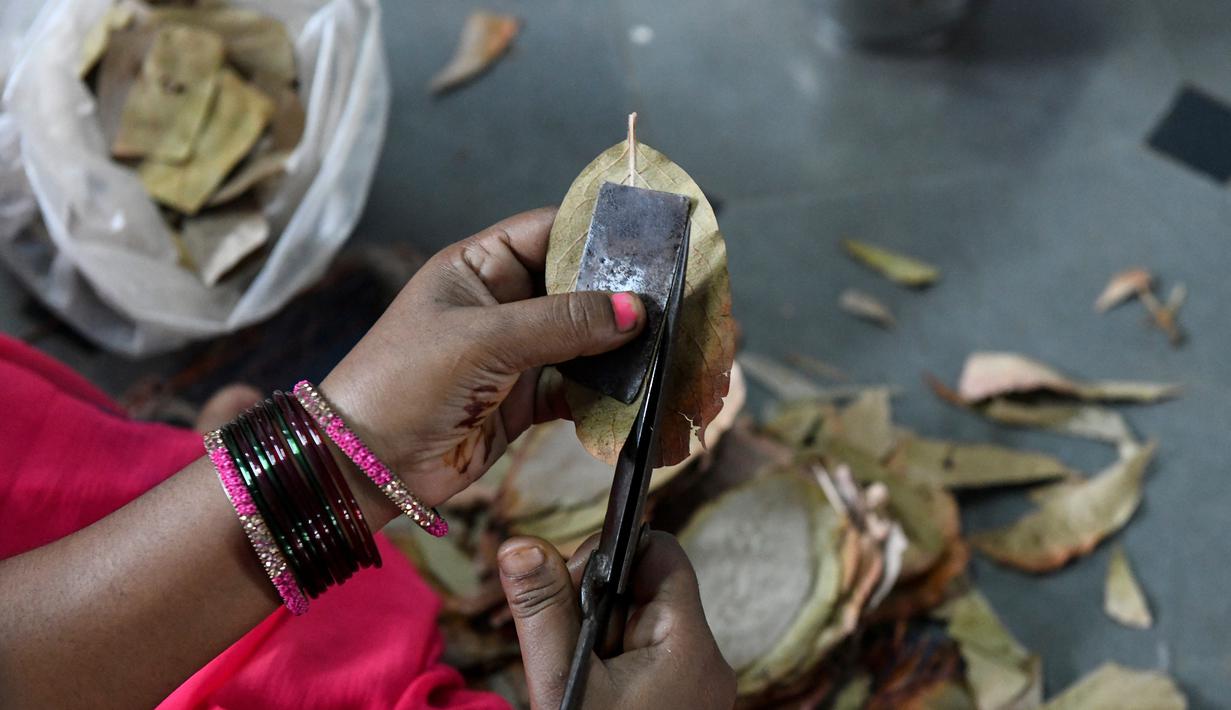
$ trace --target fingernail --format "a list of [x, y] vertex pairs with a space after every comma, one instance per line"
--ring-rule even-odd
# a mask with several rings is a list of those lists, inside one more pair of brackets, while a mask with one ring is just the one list
[[508, 577], [520, 577], [528, 575], [542, 566], [546, 560], [542, 551], [537, 546], [530, 544], [524, 544], [509, 547], [502, 551], [498, 561], [501, 572]]
[[640, 302], [634, 294], [627, 292], [611, 294], [611, 302], [617, 330], [621, 332], [627, 332], [633, 330], [637, 325], [640, 315]]

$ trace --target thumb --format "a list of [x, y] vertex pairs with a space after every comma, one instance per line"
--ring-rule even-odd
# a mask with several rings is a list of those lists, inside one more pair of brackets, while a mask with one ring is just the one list
[[536, 538], [520, 537], [507, 540], [497, 553], [501, 584], [512, 613], [521, 649], [529, 693], [534, 707], [554, 707], [560, 702], [580, 626], [580, 611], [570, 572], [565, 562], [553, 546]]
[[611, 350], [629, 341], [641, 331], [646, 321], [645, 308], [639, 297], [634, 293], [572, 292], [523, 300], [483, 309], [488, 320], [484, 329], [490, 354], [514, 374], [536, 367], [560, 363], [585, 355], [594, 355]]

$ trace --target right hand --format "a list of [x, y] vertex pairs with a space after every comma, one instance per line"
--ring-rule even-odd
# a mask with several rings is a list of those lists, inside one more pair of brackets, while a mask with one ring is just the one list
[[[630, 586], [631, 606], [620, 655], [602, 660], [593, 654], [583, 706], [587, 710], [658, 708], [731, 709], [737, 690], [734, 672], [723, 658], [704, 617], [695, 572], [677, 540], [666, 532], [650, 531], [640, 553]], [[591, 538], [567, 564], [551, 544], [531, 536], [507, 540], [498, 552], [501, 583], [513, 615], [521, 647], [531, 705], [536, 710], [558, 709], [581, 625], [576, 585], [595, 538]]]

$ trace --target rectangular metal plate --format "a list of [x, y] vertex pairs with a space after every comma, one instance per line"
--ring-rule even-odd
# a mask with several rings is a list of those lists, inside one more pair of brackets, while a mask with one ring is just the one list
[[640, 296], [647, 313], [646, 327], [635, 340], [611, 352], [570, 361], [559, 368], [564, 375], [576, 382], [626, 403], [634, 402], [640, 392], [659, 331], [663, 324], [663, 313], [671, 288], [678, 253], [688, 222], [690, 199], [683, 195], [627, 186], [606, 182], [600, 188], [581, 261], [576, 290], [631, 291]]

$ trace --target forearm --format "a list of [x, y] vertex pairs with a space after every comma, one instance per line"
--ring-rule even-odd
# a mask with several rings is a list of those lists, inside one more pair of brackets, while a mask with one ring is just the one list
[[[247, 541], [209, 461], [204, 456], [152, 490], [98, 522], [59, 541], [0, 563], [0, 707], [113, 706], [127, 708], [152, 706], [278, 607], [280, 601]], [[397, 512], [350, 466], [344, 471], [373, 530], [383, 527]]]

